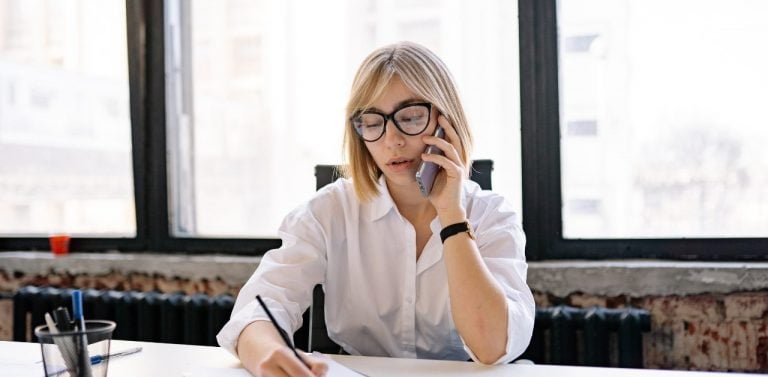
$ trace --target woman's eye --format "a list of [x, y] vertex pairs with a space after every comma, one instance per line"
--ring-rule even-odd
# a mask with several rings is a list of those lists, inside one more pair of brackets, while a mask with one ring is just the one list
[[424, 116], [417, 115], [415, 116], [411, 116], [403, 117], [398, 121], [401, 123], [416, 123], [421, 122], [424, 118]]

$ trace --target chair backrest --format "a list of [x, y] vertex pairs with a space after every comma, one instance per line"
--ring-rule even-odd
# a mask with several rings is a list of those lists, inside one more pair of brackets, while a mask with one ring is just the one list
[[[493, 160], [487, 159], [479, 159], [472, 162], [470, 179], [476, 182], [484, 190], [492, 190], [491, 175], [493, 168]], [[315, 165], [316, 188], [317, 191], [326, 185], [331, 183], [338, 179], [340, 176], [337, 165]]]
[[[294, 336], [294, 342], [297, 347], [304, 348], [310, 352], [315, 351], [331, 354], [340, 353], [343, 349], [328, 337], [324, 314], [324, 292], [321, 286], [316, 285], [313, 292], [313, 303], [304, 315], [304, 323]], [[493, 169], [493, 161], [489, 159], [473, 160], [470, 179], [478, 183], [483, 190], [491, 190], [491, 173]], [[317, 190], [337, 180], [340, 176], [337, 165], [315, 165], [316, 186]]]

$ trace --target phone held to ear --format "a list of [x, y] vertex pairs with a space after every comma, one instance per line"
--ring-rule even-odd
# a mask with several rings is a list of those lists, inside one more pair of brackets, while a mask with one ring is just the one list
[[[439, 170], [440, 166], [432, 162], [422, 161], [415, 175], [415, 177], [422, 195], [426, 198], [431, 192], [435, 178]], [[443, 155], [443, 151], [435, 145], [428, 145], [425, 149], [425, 154], [434, 154]], [[443, 128], [437, 125], [433, 136], [445, 139], [445, 132]]]

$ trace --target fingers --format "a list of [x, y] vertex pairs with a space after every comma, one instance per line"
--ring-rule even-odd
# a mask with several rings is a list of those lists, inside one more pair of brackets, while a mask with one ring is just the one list
[[317, 360], [314, 360], [310, 362], [311, 370], [314, 375], [318, 377], [325, 377], [328, 371], [328, 366], [325, 362]]
[[454, 178], [462, 177], [464, 171], [463, 162], [458, 152], [460, 145], [460, 141], [454, 128], [442, 114], [438, 118], [438, 122], [446, 133], [446, 140], [432, 136], [425, 136], [421, 139], [427, 144], [434, 145], [444, 152], [444, 156], [433, 154], [422, 154], [422, 160], [434, 162], [439, 165], [445, 170], [449, 177]]
[[[462, 172], [463, 170], [460, 165], [458, 165], [446, 157], [441, 155], [431, 154], [422, 154], [422, 161], [428, 161], [433, 162], [440, 166], [445, 173], [449, 178], [458, 178], [462, 177]], [[439, 176], [442, 172], [438, 173], [438, 177]]]
[[302, 357], [310, 366], [311, 371], [314, 375], [318, 377], [322, 377], [326, 375], [328, 370], [328, 366], [326, 362], [321, 359], [316, 357], [311, 354], [301, 353]]
[[260, 364], [258, 368], [258, 375], [262, 377], [316, 377], [322, 377], [327, 371], [327, 366], [324, 362], [307, 355], [302, 355], [302, 359], [309, 364], [309, 368], [293, 354], [292, 350], [286, 347], [282, 347], [270, 353]]
[[455, 129], [445, 116], [442, 115], [438, 117], [438, 122], [443, 129], [445, 130], [446, 134], [446, 139], [451, 145], [456, 158], [454, 161], [459, 164], [462, 164], [462, 162], [458, 152], [461, 148], [461, 141]]
[[276, 365], [266, 365], [259, 368], [258, 372], [257, 377], [291, 377], [282, 369]]
[[432, 136], [424, 136], [423, 140], [425, 143], [437, 146], [445, 155], [449, 159], [459, 166], [464, 165], [458, 152], [460, 148], [460, 140], [454, 128], [442, 114], [438, 118], [438, 124], [445, 130], [446, 138], [442, 139]]

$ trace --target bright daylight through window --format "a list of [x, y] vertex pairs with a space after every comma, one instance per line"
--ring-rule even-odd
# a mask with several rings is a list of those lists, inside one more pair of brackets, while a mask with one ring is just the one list
[[0, 0], [0, 233], [4, 236], [45, 236], [54, 232], [64, 232], [79, 236], [114, 237], [133, 237], [136, 233], [132, 167], [126, 37], [125, 3], [118, 1], [84, 0], [58, 1]]
[[717, 0], [562, 0], [558, 9], [560, 66], [563, 232], [564, 238], [669, 238], [768, 237], [768, 156], [765, 145], [768, 140], [768, 128], [765, 121], [768, 81], [768, 49], [764, 48], [768, 35], [768, 2], [760, 0], [721, 1]]
[[493, 189], [507, 195], [521, 209], [517, 1], [361, 1], [357, 0], [313, 1], [244, 1], [194, 0], [190, 2], [170, 2], [166, 8], [168, 64], [168, 132], [171, 146], [170, 181], [174, 236], [205, 237], [276, 237], [279, 223], [288, 212], [313, 194], [315, 186], [314, 165], [341, 163], [344, 110], [354, 71], [368, 52], [386, 44], [407, 39], [427, 46], [443, 57], [457, 80], [476, 139], [475, 158], [494, 159]]

